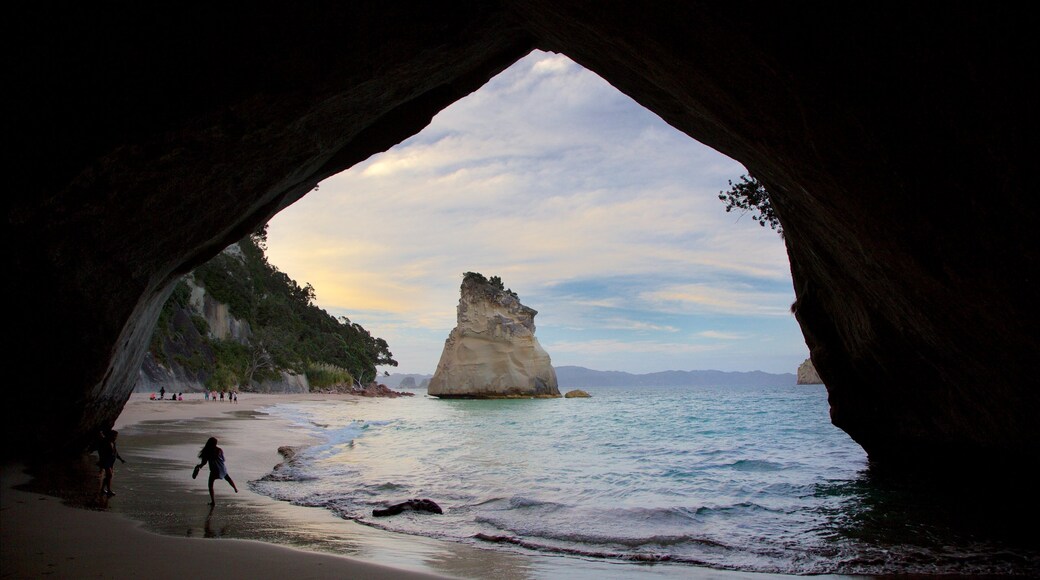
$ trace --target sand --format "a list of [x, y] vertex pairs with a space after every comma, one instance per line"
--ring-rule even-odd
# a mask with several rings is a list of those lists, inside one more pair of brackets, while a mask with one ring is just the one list
[[[3, 494], [0, 503], [0, 550], [3, 578], [38, 578], [46, 576], [61, 578], [213, 578], [244, 577], [260, 578], [289, 577], [296, 579], [338, 577], [361, 578], [436, 578], [441, 576], [329, 554], [307, 551], [256, 541], [220, 538], [220, 542], [197, 538], [182, 538], [156, 534], [145, 530], [141, 524], [96, 506], [92, 509], [77, 509], [64, 505], [80, 488], [59, 498], [13, 488], [31, 481], [20, 465], [4, 465], [2, 473]], [[286, 395], [243, 396], [237, 405], [193, 400], [178, 402], [154, 402], [135, 394], [117, 421], [116, 428], [121, 430], [146, 421], [183, 421], [221, 417], [231, 412], [244, 413], [277, 401], [311, 397]], [[127, 471], [144, 459], [120, 440], [120, 452], [129, 462], [127, 466], [117, 464], [113, 487], [118, 495], [107, 502], [111, 505], [134, 492], [131, 488], [119, 486], [128, 480]], [[91, 476], [94, 467], [74, 464], [67, 469], [73, 472], [86, 472], [90, 490], [97, 484]], [[204, 478], [200, 478], [201, 497], [207, 501]], [[240, 483], [241, 496], [254, 495]], [[195, 511], [208, 512], [208, 505], [198, 505]], [[226, 486], [220, 490], [222, 496], [231, 490]], [[241, 483], [249, 476], [244, 471]]]

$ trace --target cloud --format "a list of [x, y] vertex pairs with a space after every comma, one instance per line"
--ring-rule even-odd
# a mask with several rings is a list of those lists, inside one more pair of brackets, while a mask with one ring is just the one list
[[275, 217], [269, 228], [269, 260], [299, 282], [314, 284], [320, 306], [348, 316], [388, 340], [403, 369], [431, 373], [454, 319], [462, 273], [471, 270], [499, 276], [539, 314], [539, 337], [558, 345], [586, 345], [590, 354], [610, 344], [631, 344], [628, 350], [618, 347], [615, 364], [637, 366], [640, 349], [662, 344], [653, 352], [689, 355], [705, 351], [702, 343], [679, 347], [678, 336], [703, 342], [706, 323], [721, 334], [748, 335], [731, 320], [755, 320], [788, 338], [801, 336], [787, 308], [793, 299], [786, 250], [778, 235], [726, 212], [716, 193], [745, 171], [742, 166], [673, 129], [601, 79], [562, 56], [535, 52], [490, 81], [485, 87], [438, 114], [424, 131], [387, 151], [321, 183], [321, 187]]
[[748, 338], [748, 335], [738, 333], [714, 331], [708, 330], [710, 331], [704, 331], [697, 333], [697, 336], [705, 338], [721, 340], [740, 340]]
[[711, 344], [697, 344], [673, 342], [669, 343], [653, 341], [626, 341], [606, 339], [593, 340], [577, 342], [553, 342], [545, 347], [551, 348], [552, 352], [588, 354], [595, 355], [624, 353], [631, 354], [643, 354], [652, 353], [672, 355], [681, 355], [695, 353], [704, 353], [719, 350], [719, 346]]
[[788, 293], [762, 291], [744, 287], [726, 287], [703, 284], [687, 284], [667, 287], [644, 293], [642, 298], [670, 309], [689, 312], [711, 312], [742, 316], [757, 315], [790, 317], [789, 305], [790, 297]]
[[602, 325], [602, 328], [620, 330], [647, 331], [659, 331], [673, 333], [679, 331], [679, 328], [671, 325], [660, 325], [636, 320], [613, 319], [605, 321]]

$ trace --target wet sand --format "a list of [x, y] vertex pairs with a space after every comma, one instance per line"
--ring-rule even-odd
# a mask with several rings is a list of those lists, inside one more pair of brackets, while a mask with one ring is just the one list
[[[327, 510], [295, 506], [251, 492], [249, 482], [265, 475], [282, 460], [277, 447], [307, 444], [307, 436], [287, 423], [262, 412], [265, 406], [297, 400], [354, 400], [350, 395], [243, 395], [238, 404], [205, 401], [197, 394], [182, 402], [149, 401], [146, 395], [134, 394], [116, 424], [119, 451], [128, 464], [116, 464], [112, 499], [99, 496], [94, 455], [64, 464], [34, 467], [27, 476], [18, 465], [3, 467], [2, 546], [3, 577], [186, 577], [335, 577], [400, 578], [443, 577], [523, 579], [534, 578], [688, 578], [693, 577], [762, 578], [766, 575], [727, 572], [674, 565], [643, 565], [538, 555], [393, 533], [339, 518]], [[215, 482], [216, 506], [209, 506], [206, 468], [193, 480], [190, 475], [198, 452], [209, 436], [217, 436], [240, 492], [236, 494], [225, 481]]]

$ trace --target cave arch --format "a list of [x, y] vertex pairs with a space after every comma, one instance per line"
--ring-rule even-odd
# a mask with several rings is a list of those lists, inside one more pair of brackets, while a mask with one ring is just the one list
[[12, 65], [16, 180], [6, 206], [9, 306], [14, 317], [4, 434], [32, 449], [79, 449], [98, 427], [113, 422], [127, 397], [158, 308], [174, 280], [303, 195], [321, 180], [419, 131], [437, 111], [470, 92], [534, 48], [564, 53], [692, 137], [740, 161], [771, 188], [786, 233], [796, 289], [796, 313], [818, 370], [828, 384], [833, 419], [879, 462], [900, 466], [920, 461], [986, 463], [998, 457], [1040, 457], [1036, 412], [1040, 396], [1030, 362], [1040, 359], [1033, 281], [1039, 265], [1027, 200], [1027, 157], [1036, 127], [1031, 95], [1017, 78], [1035, 68], [1030, 19], [1010, 7], [912, 5], [883, 9], [822, 4], [598, 3], [507, 0], [433, 6], [399, 2], [213, 8], [203, 14], [165, 6], [138, 13], [113, 7], [19, 7], [11, 20], [21, 25], [11, 39], [23, 53]]

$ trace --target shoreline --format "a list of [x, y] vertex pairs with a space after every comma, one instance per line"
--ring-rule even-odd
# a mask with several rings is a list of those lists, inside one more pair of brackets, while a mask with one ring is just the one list
[[[97, 489], [94, 455], [77, 462], [27, 468], [23, 464], [4, 464], [0, 473], [3, 489], [0, 509], [0, 559], [4, 577], [32, 578], [55, 574], [57, 577], [182, 578], [186, 577], [293, 577], [294, 578], [363, 577], [376, 579], [408, 578], [417, 579], [443, 578], [447, 576], [367, 561], [340, 555], [244, 538], [220, 538], [219, 542], [198, 537], [177, 537], [148, 530], [146, 524], [112, 508], [125, 497], [132, 496], [140, 484], [134, 482], [134, 475], [154, 475], [146, 470], [131, 475], [129, 469], [148, 460], [135, 445], [127, 445], [122, 435], [117, 446], [128, 464], [117, 463], [113, 487], [117, 496], [108, 501], [108, 506], [84, 505], [87, 496], [98, 496], [89, 490]], [[229, 412], [255, 412], [259, 408], [283, 401], [311, 399], [308, 395], [252, 395], [238, 404], [202, 401], [149, 401], [146, 394], [134, 394], [116, 423], [114, 429], [128, 432], [136, 426], [149, 422], [191, 422], [218, 419]], [[248, 490], [245, 473], [237, 495], [256, 495]], [[218, 510], [231, 488], [218, 491]], [[69, 481], [68, 475], [87, 477], [87, 480]], [[43, 488], [52, 493], [39, 493], [24, 488]], [[204, 479], [200, 488], [208, 503]]]
[[[788, 576], [727, 571], [672, 564], [645, 565], [526, 553], [391, 532], [340, 518], [326, 509], [297, 506], [252, 492], [248, 483], [269, 473], [282, 459], [276, 448], [307, 444], [307, 436], [284, 421], [263, 413], [265, 407], [298, 401], [328, 401], [331, 405], [360, 400], [354, 395], [320, 394], [292, 395], [247, 394], [237, 403], [204, 401], [200, 393], [180, 402], [150, 401], [145, 393], [134, 393], [113, 427], [120, 432], [118, 447], [127, 464], [117, 464], [112, 487], [118, 496], [106, 501], [98, 498], [93, 454], [72, 465], [37, 467], [32, 478], [14, 466], [3, 467], [3, 574], [28, 578], [50, 573], [68, 576], [138, 577], [144, 569], [153, 577], [236, 575], [266, 577], [290, 573], [300, 578], [338, 576], [377, 578], [629, 578], [763, 578]], [[217, 507], [209, 509], [205, 470], [196, 481], [190, 478], [195, 456], [209, 434], [217, 435], [240, 493], [234, 493], [224, 481], [215, 482]]]

